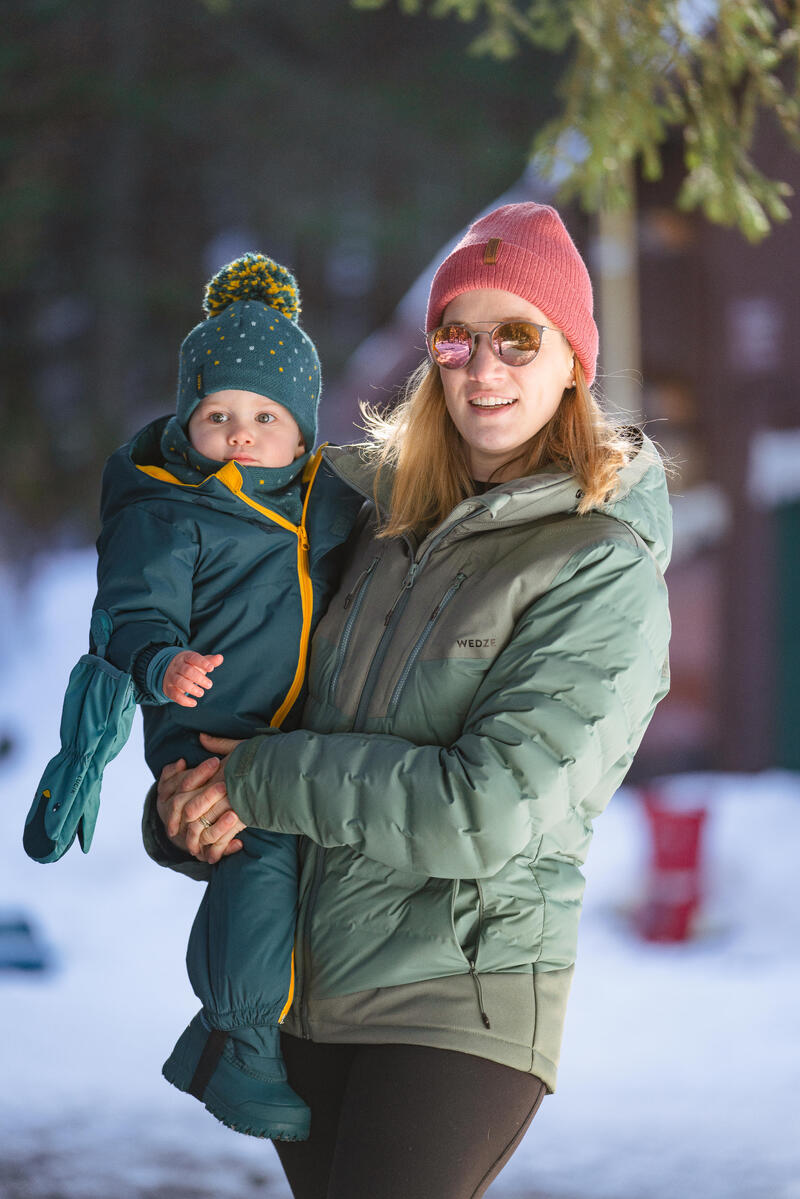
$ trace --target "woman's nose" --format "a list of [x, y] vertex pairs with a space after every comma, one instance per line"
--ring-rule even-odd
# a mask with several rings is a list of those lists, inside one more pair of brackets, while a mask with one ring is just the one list
[[473, 335], [475, 339], [473, 354], [468, 365], [469, 377], [480, 378], [496, 374], [503, 365], [494, 352], [491, 345], [489, 333], [484, 331]]

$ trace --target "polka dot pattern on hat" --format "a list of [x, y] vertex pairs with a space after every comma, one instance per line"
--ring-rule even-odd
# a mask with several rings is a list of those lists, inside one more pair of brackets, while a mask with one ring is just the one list
[[204, 396], [227, 389], [243, 390], [268, 397], [285, 407], [296, 420], [306, 446], [310, 449], [316, 440], [317, 412], [321, 388], [320, 362], [313, 342], [296, 322], [300, 309], [299, 289], [292, 273], [263, 254], [249, 253], [222, 268], [206, 286], [204, 308], [208, 316], [187, 335], [181, 347], [176, 415], [180, 426], [186, 431], [191, 414]]

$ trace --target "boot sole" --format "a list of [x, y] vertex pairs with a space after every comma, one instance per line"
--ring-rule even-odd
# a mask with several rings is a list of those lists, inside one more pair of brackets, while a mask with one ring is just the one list
[[[232, 1088], [257, 1087], [259, 1082], [242, 1073], [223, 1056], [202, 1096], [201, 1103], [216, 1119], [234, 1131], [261, 1138], [286, 1141], [303, 1141], [309, 1137], [311, 1113], [297, 1096], [297, 1104], [287, 1105], [264, 1102], [256, 1098], [246, 1099], [238, 1103], [231, 1103], [214, 1085], [215, 1081], [225, 1079], [231, 1083]], [[173, 1052], [161, 1068], [166, 1081], [188, 1094], [197, 1065], [208, 1035], [198, 1016], [194, 1018], [177, 1043]], [[290, 1095], [294, 1095], [287, 1083], [270, 1083], [265, 1080], [261, 1085], [266, 1087], [279, 1085], [284, 1086]]]

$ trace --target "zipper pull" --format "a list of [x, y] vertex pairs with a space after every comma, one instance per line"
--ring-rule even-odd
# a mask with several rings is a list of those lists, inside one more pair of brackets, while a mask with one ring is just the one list
[[344, 600], [343, 609], [347, 609], [361, 586], [371, 574], [380, 559], [380, 554], [373, 559], [368, 567], [363, 570], [356, 580], [353, 587]]
[[399, 601], [405, 590], [409, 590], [413, 587], [416, 576], [419, 570], [419, 564], [413, 561], [402, 583], [400, 591], [390, 610], [387, 614], [384, 621], [384, 627], [388, 626], [392, 616]]
[[439, 601], [430, 616], [428, 621], [434, 621], [437, 617], [446, 598], [449, 601], [451, 594], [458, 590], [467, 576], [463, 572], [459, 572], [453, 581], [450, 588], [443, 599]]
[[482, 990], [479, 978], [476, 972], [475, 961], [469, 961], [469, 971], [475, 986], [479, 1009], [483, 1024], [487, 1029], [491, 1029], [489, 1018], [484, 1008]]
[[306, 529], [302, 524], [298, 528], [298, 537], [302, 550], [307, 553], [309, 548], [309, 541]]
[[419, 564], [415, 562], [412, 562], [409, 568], [409, 570], [403, 582], [403, 589], [410, 589], [413, 585], [417, 574], [419, 570]]

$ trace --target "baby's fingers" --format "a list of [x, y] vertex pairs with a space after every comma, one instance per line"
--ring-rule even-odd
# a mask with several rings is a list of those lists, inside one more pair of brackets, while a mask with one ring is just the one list
[[199, 671], [204, 675], [212, 670], [217, 666], [222, 664], [223, 660], [223, 656], [219, 654], [209, 655], [203, 655], [193, 651], [186, 651], [183, 655], [184, 668], [188, 666]]
[[193, 695], [201, 696], [204, 691], [212, 687], [212, 681], [206, 677], [206, 673], [199, 668], [186, 664], [174, 677], [173, 683]]

